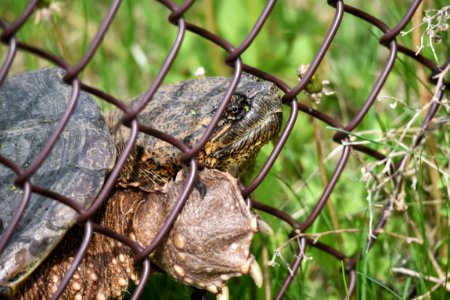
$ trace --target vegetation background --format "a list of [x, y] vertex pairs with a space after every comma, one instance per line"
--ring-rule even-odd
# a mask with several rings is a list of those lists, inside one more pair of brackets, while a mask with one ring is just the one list
[[[425, 80], [429, 73], [411, 59], [399, 54], [395, 67], [376, 102], [353, 136], [353, 142], [362, 142], [396, 160], [408, 152], [413, 156], [405, 171], [405, 185], [386, 227], [371, 250], [366, 252], [367, 238], [394, 188], [394, 184], [382, 175], [387, 162], [380, 163], [354, 152], [327, 206], [307, 234], [326, 233], [315, 237], [349, 255], [360, 254], [361, 258], [357, 268], [357, 299], [408, 299], [424, 295], [436, 299], [446, 299], [450, 290], [448, 279], [449, 241], [449, 154], [448, 107], [442, 108], [424, 145], [411, 153], [409, 148], [413, 137], [419, 130], [423, 115], [422, 109], [434, 94], [434, 87]], [[170, 11], [154, 1], [124, 1], [100, 48], [82, 75], [82, 80], [122, 99], [129, 99], [144, 92], [154, 79], [176, 36], [177, 28], [166, 21]], [[333, 129], [313, 120], [300, 112], [295, 128], [274, 167], [264, 182], [253, 194], [253, 198], [281, 209], [300, 221], [305, 220], [324, 189], [324, 179], [330, 178], [340, 154], [340, 146], [332, 142]], [[319, 70], [319, 77], [330, 82], [335, 94], [323, 97], [320, 103], [313, 103], [307, 95], [302, 95], [299, 100], [346, 123], [351, 119], [363, 104], [387, 58], [388, 51], [378, 44], [378, 40], [382, 35], [379, 30], [350, 15], [345, 15], [341, 27]], [[265, 26], [250, 48], [242, 56], [244, 62], [281, 78], [292, 86], [297, 82], [296, 70], [299, 65], [311, 62], [323, 39], [336, 11], [324, 1], [289, 0], [278, 2]], [[73, 64], [82, 57], [112, 1], [42, 1], [42, 9], [34, 13], [35, 23], [28, 22], [18, 36], [20, 40], [48, 49]], [[291, 228], [274, 217], [261, 215], [275, 229], [272, 237], [257, 235], [251, 249], [264, 269], [266, 278], [264, 289], [257, 289], [246, 276], [230, 280], [231, 299], [267, 299], [274, 296], [288, 272], [287, 262], [291, 262], [297, 246], [297, 240], [287, 241]], [[244, 40], [263, 8], [265, 1], [228, 0], [224, 1], [198, 1], [185, 16], [186, 20], [216, 33], [236, 46]], [[308, 246], [306, 260], [287, 293], [285, 299], [341, 299], [348, 287], [348, 280], [342, 271], [344, 265], [320, 250]], [[406, 35], [398, 37], [398, 42], [412, 49], [417, 49], [423, 36], [423, 55], [441, 64], [449, 59], [449, 8], [444, 0], [427, 0], [406, 31], [418, 26]], [[225, 51], [200, 37], [187, 32], [181, 50], [165, 80], [166, 83], [194, 78], [199, 68], [204, 68], [207, 76], [229, 76], [233, 70], [224, 64]], [[355, 1], [345, 1], [394, 26], [402, 17], [412, 1]], [[150, 278], [144, 299], [187, 299], [193, 290], [158, 274]], [[26, 0], [0, 0], [0, 17], [12, 21], [18, 17], [26, 5]], [[47, 62], [25, 53], [20, 53], [14, 63], [13, 73], [46, 66]], [[434, 14], [443, 9], [445, 13], [440, 22], [448, 25], [439, 31], [420, 24], [425, 14]], [[272, 149], [269, 144], [261, 153], [255, 167], [257, 172]], [[0, 46], [0, 60], [6, 53], [6, 47]], [[104, 110], [110, 109], [104, 102], [98, 101]], [[430, 38], [433, 31], [439, 37]], [[323, 154], [318, 154], [318, 144]]]

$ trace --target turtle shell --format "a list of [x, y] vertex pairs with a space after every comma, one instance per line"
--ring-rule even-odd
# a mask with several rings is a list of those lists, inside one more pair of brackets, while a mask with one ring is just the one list
[[[43, 163], [31, 178], [33, 184], [71, 198], [85, 208], [89, 206], [100, 190], [107, 174], [113, 167], [116, 155], [114, 143], [99, 108], [88, 94], [81, 92], [74, 113], [51, 151]], [[25, 73], [10, 77], [0, 87], [0, 155], [8, 158], [25, 169], [32, 164], [44, 147], [66, 109], [72, 94], [72, 87], [62, 82], [63, 70], [51, 68]], [[64, 236], [76, 219], [77, 213], [69, 207], [55, 200], [33, 193], [29, 203], [5, 250], [0, 255], [0, 292], [10, 293], [15, 287], [20, 282], [38, 266]], [[23, 189], [13, 186], [16, 175], [12, 170], [0, 163], [0, 238], [16, 212], [23, 198]]]

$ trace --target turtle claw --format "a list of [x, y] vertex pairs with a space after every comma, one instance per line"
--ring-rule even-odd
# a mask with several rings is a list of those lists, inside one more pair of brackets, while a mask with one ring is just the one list
[[257, 221], [258, 225], [258, 231], [265, 234], [269, 236], [273, 236], [274, 234], [274, 232], [270, 225], [263, 220], [259, 218], [258, 219]]
[[206, 288], [209, 292], [210, 292], [214, 294], [218, 294], [219, 292], [219, 291], [217, 287], [218, 286], [213, 285], [211, 285]]
[[221, 286], [221, 290], [219, 294], [218, 292], [216, 295], [216, 299], [219, 300], [229, 300], [229, 291], [228, 286], [223, 286], [222, 288]]
[[[205, 196], [207, 192], [207, 188], [205, 184], [201, 181], [201, 179], [199, 175], [197, 175], [194, 184], [194, 188], [198, 191], [200, 195], [200, 199], [203, 199]], [[189, 175], [189, 169], [185, 166], [183, 166], [183, 175], [186, 179]]]
[[263, 281], [263, 277], [261, 269], [259, 265], [256, 260], [253, 260], [250, 265], [249, 274], [250, 276], [253, 280], [255, 284], [258, 288], [261, 288], [262, 286]]
[[195, 184], [195, 188], [197, 189], [200, 194], [200, 198], [203, 199], [205, 196], [207, 192], [207, 188], [205, 184], [199, 179], [198, 179]]

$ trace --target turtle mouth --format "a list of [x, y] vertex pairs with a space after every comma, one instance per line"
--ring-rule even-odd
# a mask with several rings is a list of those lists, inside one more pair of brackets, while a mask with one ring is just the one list
[[233, 96], [221, 121], [219, 121], [218, 127], [204, 147], [204, 153], [199, 153], [199, 162], [205, 166], [223, 171], [228, 171], [237, 175], [245, 171], [245, 168], [256, 155], [263, 145], [273, 138], [280, 131], [282, 120], [282, 104], [275, 85], [267, 82], [263, 83], [250, 83], [242, 88]]
[[218, 147], [227, 152], [232, 152], [241, 148], [242, 147], [248, 149], [250, 153], [254, 147], [267, 143], [279, 130], [281, 126], [282, 115], [281, 110], [271, 114], [259, 122], [255, 122], [252, 127], [245, 127], [240, 124], [234, 128], [233, 124], [218, 140]]
[[235, 170], [239, 173], [242, 172], [247, 162], [256, 156], [261, 147], [274, 137], [280, 131], [282, 120], [282, 111], [280, 106], [278, 109], [257, 120], [251, 118], [245, 122], [240, 122], [221, 127], [210, 139], [205, 146], [205, 151], [207, 156], [204, 162], [205, 165], [214, 168], [225, 171]]

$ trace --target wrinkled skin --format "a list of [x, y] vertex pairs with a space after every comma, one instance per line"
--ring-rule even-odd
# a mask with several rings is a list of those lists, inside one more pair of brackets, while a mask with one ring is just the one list
[[[262, 146], [275, 136], [280, 129], [282, 117], [281, 108], [281, 102], [274, 84], [258, 80], [249, 74], [243, 74], [236, 90], [215, 130], [204, 147], [197, 155], [197, 162], [201, 165], [223, 171], [231, 170], [235, 174], [239, 175], [256, 155]], [[139, 113], [138, 119], [141, 124], [155, 128], [172, 136], [191, 146], [200, 140], [218, 107], [226, 94], [230, 79], [219, 77], [212, 77], [201, 79], [186, 81], [160, 87], [157, 93], [143, 111]], [[180, 151], [176, 148], [165, 142], [152, 136], [140, 133], [135, 147], [124, 166], [118, 180], [120, 187], [137, 187], [143, 190], [151, 191], [157, 186], [162, 185], [172, 179], [181, 168], [181, 163], [179, 159]], [[117, 131], [117, 125], [122, 115], [120, 110], [115, 110], [106, 118], [118, 149], [122, 149], [129, 136], [129, 129], [123, 125]], [[139, 98], [134, 101], [139, 102]]]
[[[227, 290], [226, 283], [229, 278], [249, 273], [254, 278], [257, 285], [261, 284], [259, 268], [248, 250], [254, 233], [258, 229], [256, 218], [244, 204], [235, 179], [227, 173], [240, 174], [254, 157], [262, 146], [276, 135], [281, 126], [281, 103], [274, 84], [258, 81], [251, 77], [244, 76], [213, 134], [198, 155], [197, 160], [201, 166], [218, 170], [205, 170], [200, 175], [200, 180], [207, 190], [203, 200], [197, 189], [194, 190], [166, 239], [149, 258], [167, 273], [182, 283], [205, 289], [220, 295], [225, 295]], [[115, 190], [105, 206], [96, 216], [95, 221], [138, 242], [144, 247], [151, 242], [174, 204], [183, 185], [182, 174], [174, 181], [175, 176], [182, 168], [179, 158], [180, 152], [174, 147], [158, 139], [141, 133], [135, 147], [121, 171]], [[205, 78], [161, 87], [150, 103], [139, 115], [139, 122], [174, 136], [189, 146], [193, 146], [201, 137], [225, 94], [229, 81], [225, 78]], [[116, 241], [95, 233], [86, 255], [66, 289], [63, 298], [90, 299], [121, 298], [131, 281], [138, 281], [140, 270], [135, 268], [130, 250]], [[47, 298], [54, 293], [78, 249], [82, 233], [75, 227], [62, 241], [52, 253], [25, 282], [17, 293], [23, 299]], [[119, 154], [128, 138], [129, 130], [123, 126], [118, 126], [121, 115], [120, 111], [115, 111], [106, 118]]]
[[[257, 230], [257, 217], [252, 214], [241, 196], [236, 179], [226, 173], [215, 170], [205, 169], [200, 174], [200, 179], [208, 189], [203, 199], [198, 190], [194, 189], [168, 236], [150, 257], [151, 261], [159, 266], [178, 281], [217, 293], [221, 293], [229, 278], [238, 276], [251, 272], [254, 265], [254, 259], [249, 250], [253, 235]], [[104, 299], [121, 297], [131, 280], [137, 283], [140, 271], [135, 267], [130, 249], [116, 241], [99, 234], [94, 234], [87, 253], [67, 287], [64, 298], [71, 299]], [[149, 193], [118, 190], [112, 197], [98, 221], [104, 226], [136, 241], [143, 247], [148, 246], [161, 227], [165, 219], [170, 212], [184, 184], [183, 171], [179, 172], [176, 180], [166, 184], [162, 190]], [[56, 290], [65, 273], [69, 268], [77, 249], [75, 240], [80, 242], [82, 231], [77, 227], [54, 251], [65, 255], [52, 255], [43, 263], [22, 288], [20, 298], [25, 299], [34, 299], [49, 298]]]
[[[70, 119], [53, 148], [42, 164], [31, 177], [31, 182], [35, 185], [71, 198], [81, 207], [88, 208], [99, 192], [109, 171], [113, 168], [116, 157], [116, 148], [99, 108], [89, 94], [81, 92], [76, 106]], [[0, 154], [24, 168], [28, 167], [34, 163], [39, 153], [43, 150], [71, 99], [72, 88], [61, 81], [64, 73], [61, 69], [46, 69], [19, 74], [8, 78], [0, 87]], [[75, 222], [77, 217], [76, 211], [64, 204], [33, 192], [5, 250], [0, 253], [0, 292], [9, 293], [35, 269], [40, 262], [48, 256]], [[23, 189], [16, 187], [14, 181], [17, 174], [11, 169], [0, 163], [0, 238], [3, 238], [3, 230], [7, 228], [21, 205], [24, 194]]]

